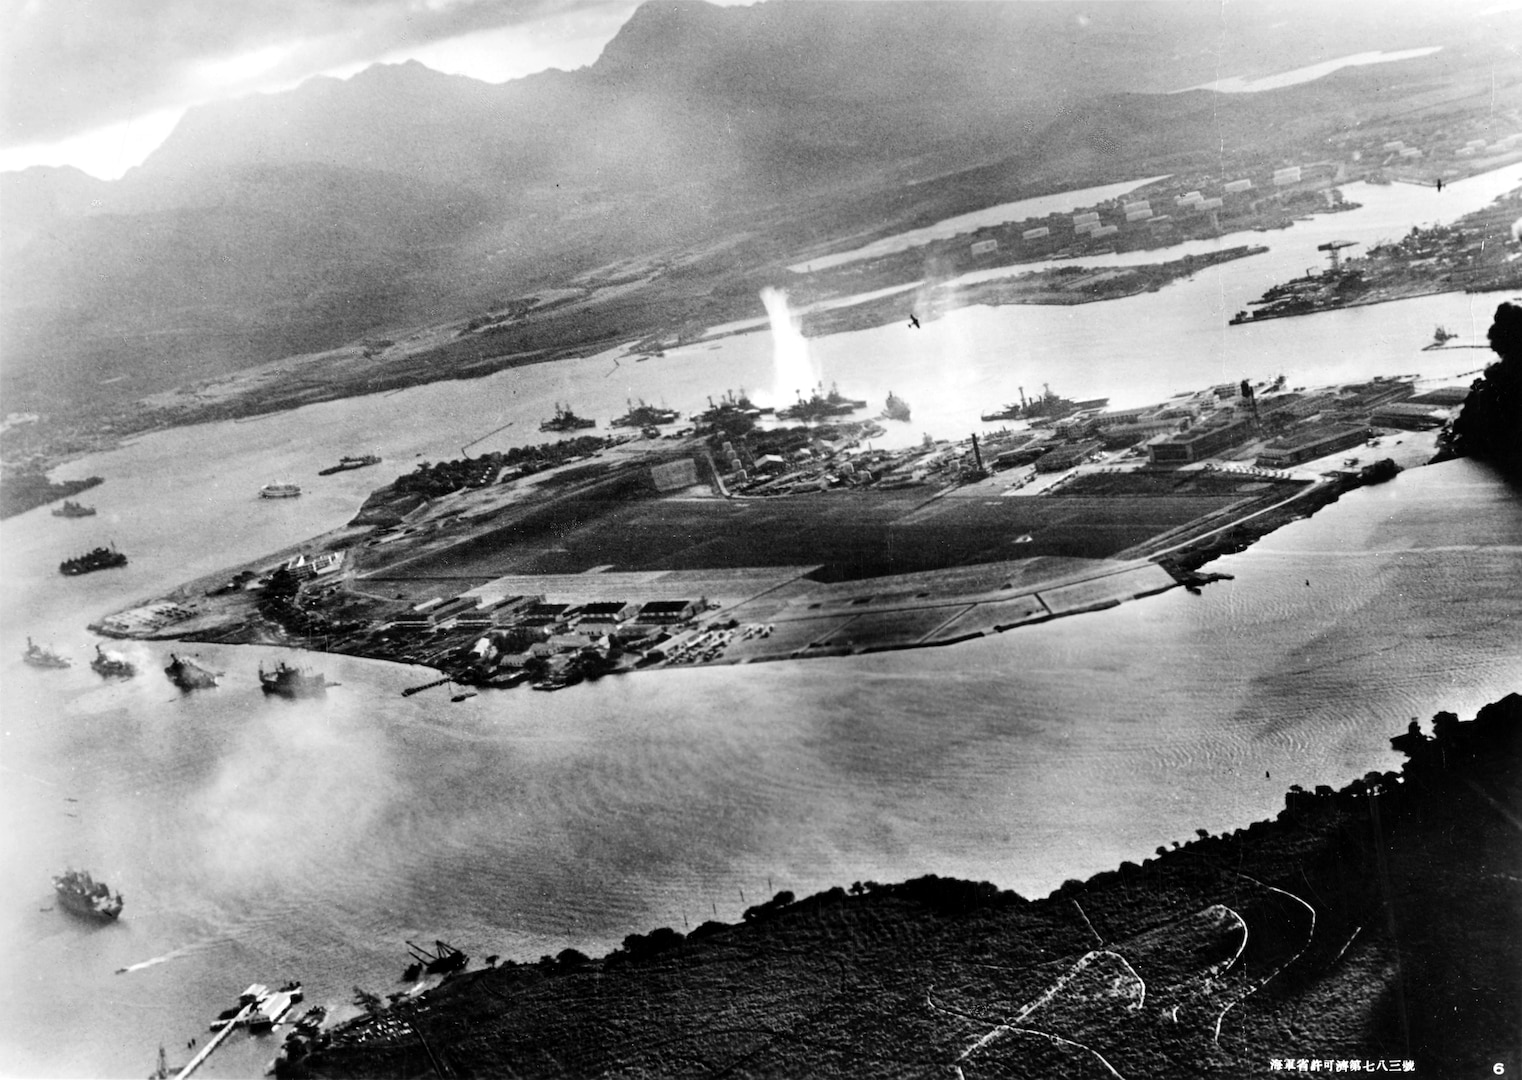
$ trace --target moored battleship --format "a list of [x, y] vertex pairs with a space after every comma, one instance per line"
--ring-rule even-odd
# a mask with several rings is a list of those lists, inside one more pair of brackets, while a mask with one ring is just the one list
[[811, 397], [807, 400], [801, 399], [792, 406], [777, 412], [778, 419], [797, 420], [812, 422], [838, 416], [843, 416], [868, 406], [865, 400], [848, 399], [841, 394], [833, 383], [828, 392], [822, 392], [822, 387], [816, 387]]
[[95, 645], [96, 655], [91, 662], [91, 668], [103, 677], [110, 678], [131, 678], [135, 676], [136, 672], [135, 666], [118, 654], [104, 652], [99, 645]]
[[261, 665], [258, 672], [263, 692], [293, 699], [308, 698], [325, 696], [327, 685], [325, 675], [289, 665], [281, 660], [272, 671], [266, 672]]
[[73, 518], [93, 516], [97, 514], [96, 508], [86, 506], [66, 499], [60, 507], [52, 510], [51, 514], [56, 517]]
[[183, 691], [188, 691], [217, 687], [220, 673], [210, 671], [192, 660], [179, 657], [171, 652], [170, 657], [171, 663], [164, 668], [166, 675], [174, 685]]
[[59, 572], [66, 576], [76, 576], [100, 570], [125, 566], [129, 560], [124, 554], [116, 550], [114, 546], [108, 547], [98, 547], [83, 555], [59, 563]]
[[1083, 410], [1104, 408], [1109, 403], [1109, 398], [1090, 399], [1076, 402], [1052, 393], [1049, 386], [1043, 386], [1043, 393], [1040, 397], [1026, 398], [1021, 387], [1019, 404], [1009, 403], [1002, 410], [981, 415], [981, 421], [988, 422], [1018, 419], [1056, 421]]
[[568, 406], [564, 406], [557, 403], [554, 417], [541, 423], [540, 430], [547, 432], [562, 432], [592, 428], [596, 427], [596, 421], [592, 419], [587, 419], [577, 416]]
[[105, 920], [116, 920], [125, 904], [119, 891], [113, 894], [105, 883], [95, 881], [89, 872], [67, 869], [62, 874], [54, 876], [53, 883], [59, 903], [70, 913], [84, 917]]
[[381, 462], [382, 458], [374, 454], [358, 456], [342, 456], [338, 464], [318, 471], [318, 475], [325, 476], [375, 465]]
[[642, 400], [637, 407], [631, 403], [627, 414], [615, 418], [610, 421], [611, 427], [646, 427], [674, 423], [680, 418], [680, 414], [675, 410], [651, 406]]
[[28, 636], [26, 649], [22, 655], [23, 661], [31, 666], [48, 669], [61, 669], [71, 667], [72, 661], [52, 650], [36, 645]]

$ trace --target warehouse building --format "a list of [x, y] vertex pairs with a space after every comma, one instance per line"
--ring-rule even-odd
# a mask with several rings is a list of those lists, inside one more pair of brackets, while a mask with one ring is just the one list
[[1247, 417], [1195, 427], [1148, 444], [1149, 462], [1154, 465], [1180, 465], [1198, 462], [1248, 440], [1253, 435], [1253, 424]]
[[1370, 422], [1377, 427], [1416, 431], [1440, 428], [1451, 415], [1449, 410], [1436, 405], [1410, 402], [1393, 402], [1379, 407], [1370, 415]]
[[1270, 442], [1255, 460], [1259, 467], [1282, 469], [1361, 445], [1369, 438], [1368, 427], [1339, 425], [1306, 430]]

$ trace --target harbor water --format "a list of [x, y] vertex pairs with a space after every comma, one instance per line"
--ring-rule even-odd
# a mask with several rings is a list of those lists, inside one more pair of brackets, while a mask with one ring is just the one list
[[[1214, 565], [1236, 579], [947, 648], [805, 662], [635, 674], [548, 694], [503, 691], [451, 704], [444, 689], [401, 697], [428, 672], [341, 656], [304, 657], [338, 684], [319, 702], [272, 701], [258, 690], [257, 666], [296, 654], [267, 648], [115, 643], [140, 669], [135, 680], [107, 682], [88, 670], [92, 619], [197, 575], [295, 543], [348, 520], [371, 488], [511, 422], [474, 452], [543, 440], [536, 427], [558, 400], [605, 423], [632, 396], [690, 411], [726, 388], [771, 385], [768, 334], [685, 347], [646, 362], [610, 355], [320, 405], [257, 420], [159, 432], [59, 471], [108, 479], [81, 497], [98, 516], [56, 520], [43, 508], [5, 521], [0, 734], [0, 1072], [21, 1076], [145, 1076], [162, 1042], [175, 1060], [247, 983], [303, 979], [311, 1002], [346, 1008], [354, 988], [397, 990], [408, 938], [529, 961], [571, 945], [595, 955], [631, 933], [735, 918], [770, 894], [933, 873], [989, 880], [1032, 896], [1205, 830], [1231, 829], [1277, 812], [1288, 785], [1336, 784], [1398, 763], [1387, 742], [1413, 717], [1474, 708], [1522, 685], [1522, 510], [1515, 492], [1469, 461], [1422, 468], [1356, 493]], [[1236, 292], [1257, 289], [1245, 260], [1146, 296], [1076, 308], [966, 308], [912, 330], [888, 327], [813, 342], [822, 370], [852, 396], [902, 395], [916, 412], [896, 437], [964, 436], [983, 409], [1040, 386], [1130, 404], [1245, 376], [1312, 384], [1402, 372], [1453, 380], [1492, 358], [1482, 349], [1420, 350], [1440, 322], [1479, 342], [1499, 297], [1444, 296], [1228, 329]], [[1432, 221], [1430, 190], [1381, 189], [1392, 200], [1262, 237], [1276, 251], [1375, 224]], [[92, 927], [54, 908], [48, 876], [69, 865], [87, 868], [126, 895], [120, 922]], [[236, 1036], [209, 1061], [205, 1076], [254, 1075], [274, 1055], [279, 1039]], [[220, 688], [182, 696], [160, 673], [171, 647], [224, 674]], [[111, 539], [131, 558], [127, 568], [62, 578], [57, 561]], [[27, 635], [76, 659], [69, 671], [28, 669], [18, 658]], [[381, 466], [317, 478], [340, 454], [372, 452]], [[301, 499], [259, 500], [258, 487], [279, 479], [301, 483]], [[1445, 214], [1481, 197], [1453, 184]]]

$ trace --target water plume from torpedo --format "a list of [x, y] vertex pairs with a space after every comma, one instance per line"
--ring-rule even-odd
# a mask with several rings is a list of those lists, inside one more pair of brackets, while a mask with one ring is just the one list
[[768, 314], [773, 341], [774, 381], [772, 389], [773, 403], [779, 406], [787, 405], [801, 395], [808, 395], [821, 381], [821, 372], [811, 356], [808, 342], [788, 308], [786, 291], [769, 287], [761, 290], [760, 296]]

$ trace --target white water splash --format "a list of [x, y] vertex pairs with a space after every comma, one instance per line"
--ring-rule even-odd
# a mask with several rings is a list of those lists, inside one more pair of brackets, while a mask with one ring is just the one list
[[765, 288], [760, 294], [770, 322], [773, 343], [774, 379], [772, 390], [773, 403], [779, 406], [790, 404], [801, 395], [806, 397], [821, 381], [821, 372], [811, 355], [808, 342], [788, 308], [786, 292], [773, 288]]

